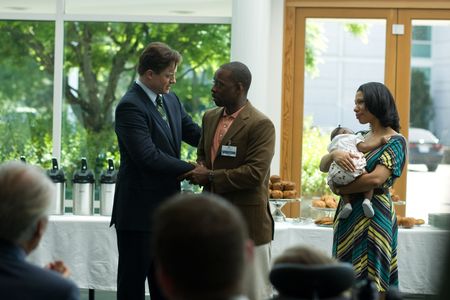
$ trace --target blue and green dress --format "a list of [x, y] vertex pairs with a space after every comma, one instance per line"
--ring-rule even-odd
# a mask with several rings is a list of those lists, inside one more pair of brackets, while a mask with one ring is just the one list
[[362, 208], [363, 194], [355, 194], [352, 200], [352, 212], [348, 218], [344, 219], [337, 218], [344, 205], [344, 201], [339, 201], [334, 223], [333, 250], [333, 256], [342, 261], [352, 263], [357, 279], [371, 279], [376, 285], [380, 292], [384, 292], [391, 286], [398, 286], [397, 251], [397, 240], [398, 232], [397, 219], [389, 191], [395, 179], [401, 175], [405, 163], [407, 147], [405, 138], [401, 135], [396, 135], [391, 137], [388, 143], [365, 154], [367, 162], [366, 170], [370, 172], [374, 170], [377, 164], [382, 164], [391, 170], [391, 175], [382, 186], [381, 193], [373, 194], [372, 203], [375, 214], [373, 218], [366, 218]]

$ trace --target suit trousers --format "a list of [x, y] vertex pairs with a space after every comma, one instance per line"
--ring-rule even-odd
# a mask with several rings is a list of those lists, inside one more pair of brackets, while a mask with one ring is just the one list
[[118, 262], [117, 293], [117, 300], [145, 300], [145, 281], [147, 278], [151, 300], [165, 300], [157, 282], [155, 265], [151, 252], [151, 234], [147, 232], [120, 230], [116, 230], [119, 257]]

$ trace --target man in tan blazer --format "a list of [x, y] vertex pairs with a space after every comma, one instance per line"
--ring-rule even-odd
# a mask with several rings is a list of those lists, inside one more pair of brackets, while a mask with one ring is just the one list
[[[211, 90], [213, 100], [218, 107], [206, 112], [202, 122], [202, 133], [197, 152], [198, 166], [186, 175], [191, 182], [204, 186], [204, 190], [218, 194], [237, 206], [243, 215], [248, 227], [250, 237], [255, 244], [255, 253], [254, 274], [249, 274], [250, 277], [257, 277], [253, 287], [258, 294], [249, 293], [250, 299], [261, 299], [270, 297], [271, 289], [268, 279], [268, 273], [270, 269], [270, 243], [273, 238], [274, 224], [269, 208], [268, 197], [268, 185], [271, 161], [274, 154], [275, 136], [275, 130], [272, 121], [254, 107], [246, 97], [251, 83], [251, 74], [247, 66], [239, 62], [232, 62], [222, 65], [216, 72], [214, 78], [214, 84]], [[252, 283], [248, 282], [247, 286], [251, 287]]]

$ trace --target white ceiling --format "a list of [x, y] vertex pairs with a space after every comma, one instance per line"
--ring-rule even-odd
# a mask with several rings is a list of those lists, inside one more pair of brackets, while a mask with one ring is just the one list
[[[66, 14], [84, 15], [128, 15], [169, 16], [208, 17], [221, 17], [230, 18], [232, 9], [232, 0], [65, 0], [65, 10]], [[56, 10], [57, 0], [0, 0], [0, 13], [5, 14], [30, 14], [34, 13], [45, 14], [55, 14]]]

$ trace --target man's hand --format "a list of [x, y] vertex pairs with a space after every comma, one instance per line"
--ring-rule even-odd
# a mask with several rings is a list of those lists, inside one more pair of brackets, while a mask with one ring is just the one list
[[188, 179], [191, 184], [195, 184], [203, 186], [207, 185], [209, 182], [209, 173], [212, 171], [207, 168], [201, 163], [196, 165], [196, 166], [193, 170], [188, 173], [190, 173]]
[[[190, 176], [193, 170], [189, 171], [177, 177], [177, 180], [182, 181], [186, 179], [189, 180], [190, 178]], [[194, 167], [197, 166], [197, 163], [190, 161], [188, 163], [194, 166]]]
[[66, 278], [69, 277], [70, 273], [70, 271], [63, 261], [57, 260], [58, 261], [51, 262], [46, 265], [45, 268], [56, 272], [61, 274], [62, 276]]

